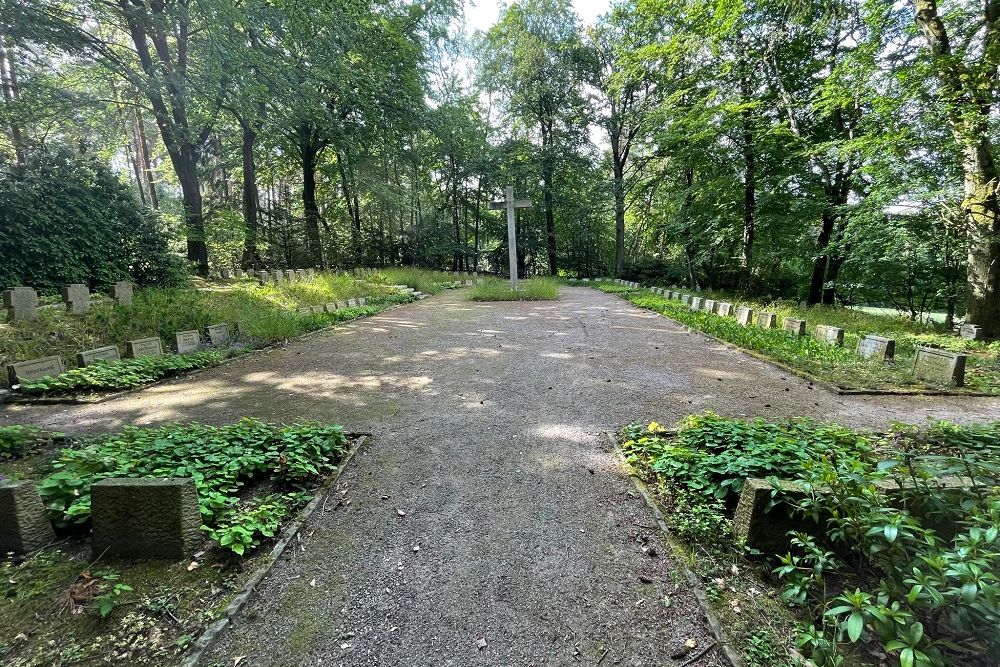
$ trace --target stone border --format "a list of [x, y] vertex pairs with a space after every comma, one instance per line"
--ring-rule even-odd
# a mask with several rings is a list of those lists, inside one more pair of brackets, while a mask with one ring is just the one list
[[742, 347], [679, 321], [657, 311], [636, 305], [620, 294], [605, 292], [607, 294], [621, 298], [637, 308], [651, 312], [680, 326], [690, 333], [699, 334], [732, 350], [739, 351], [760, 361], [770, 364], [778, 369], [814, 383], [837, 395], [905, 396], [944, 396], [964, 398], [989, 398], [1000, 399], [1000, 394], [972, 391], [955, 391], [932, 389], [854, 389], [842, 387], [833, 382], [820, 378], [800, 369], [794, 368], [754, 350]]
[[724, 657], [732, 667], [746, 667], [741, 653], [735, 649], [720, 619], [712, 607], [706, 592], [702, 586], [699, 577], [688, 567], [687, 562], [690, 552], [672, 536], [665, 522], [662, 510], [636, 469], [628, 463], [615, 434], [605, 431], [600, 436], [613, 450], [622, 468], [630, 478], [650, 509], [666, 543], [677, 560], [678, 568], [682, 571], [698, 602], [707, 621], [710, 630], [719, 646]]
[[281, 537], [266, 557], [264, 562], [247, 581], [239, 592], [233, 597], [220, 618], [209, 625], [202, 633], [179, 663], [180, 667], [195, 667], [200, 664], [206, 654], [255, 594], [258, 586], [270, 573], [302, 526], [311, 518], [321, 501], [325, 501], [338, 483], [343, 472], [356, 455], [372, 436], [369, 434], [360, 434], [359, 439], [343, 458], [336, 471], [321, 487], [317, 494], [300, 513], [299, 517], [283, 531]]

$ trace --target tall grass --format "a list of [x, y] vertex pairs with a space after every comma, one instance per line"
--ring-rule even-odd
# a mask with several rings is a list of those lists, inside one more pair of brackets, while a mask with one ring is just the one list
[[545, 278], [536, 278], [520, 281], [518, 291], [512, 291], [509, 282], [494, 278], [490, 278], [472, 287], [468, 293], [468, 298], [473, 301], [504, 301], [527, 300], [552, 300], [558, 297], [560, 282], [556, 280]]
[[455, 280], [465, 280], [464, 275], [460, 278], [443, 271], [437, 271], [425, 269], [404, 267], [384, 268], [366, 278], [373, 282], [380, 282], [387, 285], [404, 284], [426, 294], [436, 294], [446, 289]]

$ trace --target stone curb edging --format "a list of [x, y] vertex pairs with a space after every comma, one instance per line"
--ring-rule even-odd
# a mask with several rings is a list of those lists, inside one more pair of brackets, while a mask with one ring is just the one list
[[814, 383], [837, 395], [903, 396], [926, 397], [943, 396], [965, 398], [1000, 398], [1000, 394], [992, 394], [984, 392], [919, 389], [910, 390], [900, 389], [851, 389], [842, 387], [833, 382], [820, 378], [802, 370], [794, 368], [754, 350], [743, 347], [679, 321], [663, 313], [636, 305], [619, 293], [606, 293], [621, 298], [634, 307], [654, 313], [677, 324], [689, 332], [702, 335], [730, 349], [744, 353], [758, 360], [769, 364], [783, 371]]
[[745, 667], [745, 663], [740, 652], [734, 648], [722, 623], [712, 606], [698, 576], [689, 568], [685, 559], [688, 554], [687, 550], [672, 536], [665, 522], [663, 512], [636, 469], [628, 463], [616, 436], [610, 432], [604, 432], [601, 436], [614, 451], [620, 464], [649, 507], [666, 543], [677, 558], [678, 565], [692, 589], [706, 619], [710, 630], [727, 661], [733, 667]]
[[337, 470], [322, 486], [320, 491], [305, 507], [300, 514], [299, 518], [284, 530], [282, 536], [272, 549], [266, 560], [247, 581], [241, 590], [228, 604], [221, 618], [210, 624], [194, 643], [191, 649], [179, 663], [180, 667], [196, 667], [254, 595], [259, 584], [268, 576], [300, 529], [313, 515], [321, 502], [327, 499], [331, 490], [336, 486], [343, 472], [356, 455], [372, 436], [368, 434], [361, 434], [358, 440], [340, 463]]

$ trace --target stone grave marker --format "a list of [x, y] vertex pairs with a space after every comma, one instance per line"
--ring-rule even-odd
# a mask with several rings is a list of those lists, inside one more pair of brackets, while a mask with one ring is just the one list
[[235, 278], [238, 279], [244, 279], [246, 275], [244, 270], [240, 269], [235, 269], [234, 274]]
[[311, 280], [315, 278], [316, 272], [315, 268], [309, 268], [305, 270], [305, 271], [307, 279]]
[[127, 341], [127, 356], [134, 359], [146, 357], [163, 357], [162, 340], [158, 337], [152, 337]]
[[806, 336], [806, 321], [798, 319], [785, 317], [783, 321], [783, 329], [787, 332], [791, 333], [797, 336]]
[[349, 299], [347, 302], [347, 307], [349, 308], [353, 308], [357, 307], [357, 301], [354, 299]]
[[109, 478], [94, 483], [91, 488], [91, 510], [94, 554], [121, 558], [181, 560], [189, 558], [201, 544], [201, 518], [196, 487], [192, 478], [157, 479], [153, 478]]
[[338, 309], [338, 304], [334, 302], [335, 303], [329, 303], [325, 304], [325, 309], [327, 313], [332, 313], [336, 312], [339, 308]]
[[953, 384], [958, 387], [964, 386], [964, 377], [967, 360], [967, 355], [954, 353], [934, 348], [918, 347], [916, 353], [913, 372], [914, 378], [925, 380], [940, 384]]
[[866, 335], [859, 339], [857, 350], [857, 354], [865, 359], [873, 359], [890, 360], [894, 359], [895, 345], [895, 341], [892, 339], [874, 335]]
[[6, 310], [7, 319], [12, 322], [32, 320], [37, 318], [38, 297], [36, 291], [29, 287], [22, 287], [9, 288], [3, 292], [3, 303]]
[[691, 296], [689, 295], [683, 294], [685, 295], [681, 295], [680, 299], [682, 304], [687, 305], [691, 304]]
[[179, 354], [185, 354], [197, 351], [200, 347], [200, 333], [196, 330], [189, 330], [176, 332], [174, 337], [175, 347], [175, 351]]
[[66, 312], [73, 314], [84, 314], [88, 312], [90, 307], [90, 297], [89, 288], [84, 284], [71, 284], [63, 287], [61, 291], [62, 298], [66, 305]]
[[364, 297], [360, 297], [359, 299], [358, 297], [358, 306], [361, 307], [365, 306], [368, 300]]
[[38, 493], [34, 481], [0, 480], [0, 553], [12, 552], [16, 554], [21, 554], [39, 549], [51, 543], [55, 538], [52, 526], [47, 516], [45, 507]]
[[985, 340], [985, 334], [981, 326], [969, 323], [965, 323], [960, 329], [960, 336], [964, 339], [978, 341]]
[[221, 279], [228, 280], [232, 278], [232, 271], [228, 268], [221, 268], [220, 273]]
[[296, 279], [300, 281], [306, 281], [307, 277], [306, 271], [303, 269], [295, 270]]
[[230, 330], [228, 324], [217, 324], [209, 326], [207, 330], [210, 343], [214, 346], [222, 346], [227, 344], [230, 339]]
[[295, 270], [291, 269], [287, 269], [284, 273], [286, 281], [290, 282], [294, 282], [297, 277]]
[[725, 302], [718, 302], [716, 310], [717, 314], [723, 317], [730, 317], [732, 314], [733, 307], [731, 303]]
[[268, 271], [260, 270], [256, 272], [257, 278], [262, 285], [266, 285], [271, 277]]
[[274, 270], [272, 273], [274, 284], [280, 284], [284, 279], [284, 273], [279, 270]]
[[83, 367], [89, 366], [95, 361], [100, 360], [112, 362], [121, 362], [120, 350], [115, 346], [106, 346], [99, 348], [78, 352], [76, 356], [78, 366]]
[[64, 366], [60, 356], [48, 356], [22, 362], [15, 363], [7, 366], [9, 383], [11, 387], [23, 380], [36, 380], [45, 377], [55, 376], [64, 372]]
[[315, 305], [310, 307], [311, 312], [314, 314], [321, 314], [325, 312], [324, 310], [324, 306], [322, 305]]
[[516, 212], [519, 209], [530, 208], [533, 203], [529, 200], [515, 200], [514, 187], [510, 185], [505, 187], [505, 198], [501, 201], [490, 202], [490, 208], [494, 210], [505, 210], [507, 222], [508, 242], [508, 260], [511, 288], [516, 291], [518, 286]]
[[702, 309], [702, 305], [704, 301], [703, 297], [692, 297], [689, 304], [691, 309], [696, 311]]
[[131, 305], [134, 294], [134, 287], [132, 283], [128, 281], [119, 281], [113, 286], [111, 291], [112, 297], [116, 305]]
[[817, 325], [815, 331], [815, 338], [820, 342], [833, 346], [843, 347], [844, 341], [844, 329], [826, 325]]
[[736, 319], [739, 324], [743, 326], [751, 326], [754, 318], [754, 310], [748, 307], [740, 306], [736, 308]]
[[775, 313], [765, 312], [759, 312], [757, 320], [758, 326], [770, 329], [777, 328], [777, 316]]
[[304, 307], [297, 307], [296, 311], [298, 315], [311, 315], [312, 311], [311, 307], [306, 306]]
[[710, 299], [705, 299], [703, 303], [703, 310], [714, 313], [716, 309], [717, 301]]
[[471, 280], [465, 280], [464, 282], [464, 286], [471, 286], [473, 285], [473, 281]]
[[590, 282], [590, 278], [583, 278], [581, 282], [588, 283]]

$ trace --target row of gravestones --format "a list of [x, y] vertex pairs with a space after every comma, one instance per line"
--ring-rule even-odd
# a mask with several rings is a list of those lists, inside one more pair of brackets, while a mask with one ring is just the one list
[[[8, 385], [13, 386], [25, 380], [35, 380], [61, 374], [65, 369], [61, 356], [55, 355], [30, 360], [7, 365]], [[164, 353], [160, 337], [150, 337], [127, 341], [127, 357], [134, 359], [149, 357], [162, 357]], [[122, 360], [120, 349], [113, 345], [78, 352], [76, 356], [78, 367], [85, 367], [99, 361], [115, 363]], [[173, 338], [173, 350], [178, 354], [188, 354], [199, 350], [203, 345], [201, 334], [198, 330], [177, 331]], [[207, 341], [213, 348], [227, 345], [231, 338], [231, 330], [228, 324], [218, 324], [207, 327]]]
[[[581, 278], [571, 277], [568, 279], [570, 283], [590, 283], [592, 278]], [[597, 277], [593, 279], [593, 283], [599, 283], [607, 279], [598, 277]], [[614, 282], [618, 282], [617, 280]]]
[[[178, 559], [189, 557], [201, 542], [201, 519], [196, 486], [192, 478], [109, 478], [94, 483], [91, 488], [92, 547], [95, 556], [135, 559]], [[22, 554], [42, 548], [55, 541], [53, 528], [34, 482], [23, 480], [1, 480], [0, 485], [0, 553]]]
[[[959, 387], [963, 386], [967, 359], [967, 355], [934, 348], [917, 347], [913, 370], [914, 379], [930, 381], [939, 384], [953, 384]], [[664, 297], [679, 301], [693, 310], [710, 312], [723, 317], [734, 317], [741, 326], [758, 326], [771, 329], [778, 328], [778, 317], [776, 313], [762, 312], [755, 314], [752, 308], [741, 306], [734, 308], [733, 304], [690, 295], [676, 291], [655, 287], [651, 291]], [[893, 339], [875, 335], [866, 335], [859, 338], [856, 353], [864, 359], [878, 359], [884, 361], [893, 361], [896, 344]], [[816, 325], [813, 335], [818, 341], [828, 345], [843, 347], [845, 330], [841, 328], [827, 325]], [[792, 335], [807, 336], [807, 324], [805, 320], [785, 317], [780, 327]]]
[[[311, 280], [315, 277], [316, 273], [315, 269], [310, 268], [308, 269], [298, 269], [276, 270], [269, 271], [261, 270], [256, 272], [255, 276], [260, 283], [265, 285], [270, 283], [277, 284], [284, 282], [290, 282]], [[243, 276], [236, 276], [239, 278]]]
[[[59, 308], [58, 304], [40, 307], [38, 295], [34, 288], [20, 286], [6, 289], [2, 294], [3, 305], [6, 311], [7, 320], [11, 322], [27, 321], [37, 319], [39, 310], [47, 308]], [[61, 295], [66, 312], [73, 314], [86, 314], [93, 303], [101, 303], [101, 299], [94, 299], [86, 284], [70, 284], [61, 288]], [[116, 305], [131, 305], [134, 292], [134, 285], [126, 281], [120, 281], [111, 288], [111, 298]]]

